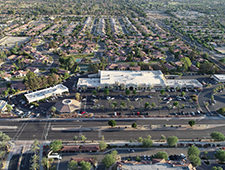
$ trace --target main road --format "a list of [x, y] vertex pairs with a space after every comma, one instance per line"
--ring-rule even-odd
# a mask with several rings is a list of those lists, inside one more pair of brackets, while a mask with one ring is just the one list
[[[1, 121], [0, 124], [1, 124], [0, 131], [2, 131], [9, 135], [13, 140], [32, 140], [36, 139], [41, 140], [54, 140], [58, 139], [65, 140], [72, 140], [75, 135], [78, 136], [85, 135], [88, 139], [93, 140], [100, 140], [103, 134], [106, 140], [121, 140], [136, 139], [141, 136], [146, 137], [147, 135], [151, 135], [153, 139], [159, 139], [162, 133], [167, 137], [173, 135], [177, 136], [179, 139], [183, 139], [210, 138], [210, 132], [218, 131], [225, 134], [225, 121], [221, 119], [216, 118], [214, 119], [196, 119], [196, 126], [203, 124], [212, 125], [223, 124], [219, 127], [215, 127], [210, 129], [196, 130], [191, 129], [185, 130], [134, 130], [121, 130], [118, 128], [113, 128], [117, 130], [110, 130], [98, 131], [97, 127], [103, 126], [107, 126], [108, 120], [58, 120], [39, 120], [17, 121]], [[166, 119], [162, 120], [142, 119], [127, 119], [121, 120], [117, 119], [117, 126], [124, 125], [131, 126], [132, 123], [135, 122], [139, 125], [162, 125], [166, 124], [169, 126], [178, 126], [183, 124], [187, 125], [189, 120], [187, 119]], [[7, 129], [3, 127], [9, 126], [16, 127], [18, 128], [9, 128]], [[63, 130], [63, 128], [74, 129], [70, 131]], [[90, 131], [84, 130], [85, 128], [94, 129]], [[80, 126], [83, 129], [79, 129]]]

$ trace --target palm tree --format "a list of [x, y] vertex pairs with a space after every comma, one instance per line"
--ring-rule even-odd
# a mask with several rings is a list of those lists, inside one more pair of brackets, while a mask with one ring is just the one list
[[172, 107], [170, 104], [168, 107], [167, 105], [168, 109], [168, 113], [169, 113]]
[[97, 86], [97, 90], [100, 91], [101, 87], [102, 86]]
[[129, 110], [132, 112], [134, 108], [134, 106], [133, 105], [129, 105]]
[[104, 105], [101, 105], [100, 107], [102, 110], [103, 112], [104, 108]]
[[40, 150], [39, 143], [37, 139], [35, 139], [31, 148], [31, 149], [35, 154]]
[[108, 101], [109, 105], [109, 110], [111, 105], [112, 100], [110, 98]]
[[11, 112], [13, 109], [11, 105], [7, 104], [6, 107], [9, 113], [11, 114]]
[[143, 101], [142, 97], [139, 101], [139, 107], [140, 107]]
[[127, 103], [127, 107], [131, 106], [130, 105], [130, 99], [128, 97]]
[[149, 96], [152, 88], [152, 86], [151, 85], [148, 86], [149, 94]]
[[[5, 155], [6, 155], [6, 151], [0, 151], [0, 158], [2, 162]], [[0, 163], [0, 167], [1, 169], [1, 165]]]
[[86, 86], [82, 86], [82, 90], [85, 91], [86, 91], [87, 87]]
[[161, 115], [161, 112], [162, 106], [158, 106], [159, 111], [159, 115]]
[[51, 110], [54, 114], [56, 110], [56, 109], [53, 105], [51, 108]]

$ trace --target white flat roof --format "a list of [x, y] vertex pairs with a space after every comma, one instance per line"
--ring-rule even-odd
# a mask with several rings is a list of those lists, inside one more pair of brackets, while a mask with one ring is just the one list
[[7, 102], [3, 100], [0, 100], [0, 110], [3, 110], [4, 111], [7, 104]]
[[100, 78], [79, 78], [77, 85], [79, 87], [80, 86], [95, 87], [100, 86]]
[[220, 80], [225, 80], [225, 74], [214, 74], [214, 78], [215, 77]]
[[34, 92], [27, 94], [25, 94], [25, 96], [30, 104], [30, 102], [32, 102], [47, 98], [54, 95], [58, 94], [62, 94], [63, 92], [67, 92], [69, 91], [67, 87], [61, 84], [58, 84], [58, 85], [44, 89]]
[[120, 84], [133, 84], [138, 86], [140, 84], [144, 84], [150, 86], [165, 86], [165, 80], [164, 76], [160, 70], [156, 71], [99, 71], [100, 77], [100, 84], [108, 84], [108, 85], [117, 83]]
[[121, 170], [183, 170], [183, 167], [181, 166], [174, 167], [167, 163], [157, 163], [155, 164], [135, 164], [137, 165], [131, 164], [123, 164]]
[[173, 87], [178, 87], [176, 86], [183, 87], [189, 86], [196, 87], [202, 87], [202, 85], [198, 80], [194, 79], [167, 79], [165, 83], [166, 83], [166, 86]]

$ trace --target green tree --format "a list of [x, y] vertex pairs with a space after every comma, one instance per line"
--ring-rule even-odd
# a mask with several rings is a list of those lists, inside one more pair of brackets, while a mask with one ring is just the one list
[[225, 136], [221, 133], [217, 132], [214, 132], [210, 134], [211, 138], [218, 142], [220, 141], [224, 141], [225, 140]]
[[181, 96], [185, 96], [185, 92], [183, 90], [181, 93]]
[[187, 57], [183, 57], [183, 59], [182, 57], [180, 61], [183, 62], [183, 70], [185, 71], [192, 65], [191, 60]]
[[151, 139], [147, 138], [144, 138], [142, 142], [143, 146], [146, 147], [151, 147], [153, 143]]
[[116, 160], [111, 154], [107, 154], [102, 160], [103, 164], [108, 168], [112, 165], [113, 165]]
[[225, 151], [223, 150], [218, 150], [215, 154], [215, 158], [218, 159], [222, 162], [224, 162], [225, 160]]
[[108, 125], [112, 127], [116, 126], [116, 121], [114, 120], [109, 120], [108, 123]]
[[87, 138], [85, 135], [84, 135], [81, 135], [81, 139], [84, 143]]
[[110, 93], [108, 88], [104, 89], [104, 91], [105, 95], [109, 95], [109, 93]]
[[[44, 167], [46, 167], [44, 168], [48, 170], [51, 166], [51, 165], [54, 161], [54, 159], [52, 158], [43, 157], [41, 161], [41, 165]], [[72, 168], [71, 170], [73, 170]]]
[[5, 96], [7, 96], [8, 95], [8, 91], [6, 90], [5, 90], [1, 93]]
[[77, 170], [78, 166], [78, 165], [77, 161], [71, 160], [68, 165], [68, 169], [71, 170]]
[[135, 90], [133, 90], [133, 95], [136, 95], [137, 93], [137, 91]]
[[7, 104], [6, 107], [8, 112], [9, 112], [10, 114], [13, 109], [13, 107], [11, 105]]
[[100, 150], [105, 150], [106, 149], [108, 145], [107, 146], [106, 142], [102, 141], [99, 143], [99, 146]]
[[190, 120], [188, 123], [191, 127], [195, 125], [195, 121], [194, 120]]
[[134, 122], [133, 124], [132, 122], [132, 128], [136, 128], [137, 126], [138, 125]]
[[112, 103], [112, 105], [115, 109], [117, 106], [117, 102], [116, 101]]
[[150, 106], [149, 102], [146, 102], [145, 104], [145, 108], [148, 108]]
[[213, 168], [212, 166], [212, 170], [223, 170], [223, 168], [222, 167], [218, 167], [214, 166]]
[[173, 104], [173, 106], [178, 107], [179, 106], [179, 102], [177, 101], [176, 100]]
[[130, 94], [130, 90], [128, 89], [127, 88], [125, 92], [127, 96], [128, 95]]
[[179, 139], [175, 136], [171, 136], [167, 138], [167, 144], [170, 146], [175, 146], [177, 144], [178, 140]]
[[126, 103], [122, 101], [120, 105], [124, 107], [126, 107]]
[[75, 96], [76, 100], [80, 100], [80, 93], [75, 93]]
[[111, 155], [112, 155], [114, 159], [116, 159], [118, 152], [115, 150], [114, 149], [111, 153]]
[[135, 159], [135, 161], [140, 162], [141, 160], [142, 159], [138, 156], [136, 156]]
[[193, 155], [199, 156], [200, 152], [198, 148], [195, 146], [191, 146], [190, 148], [189, 146], [188, 152], [188, 156]]
[[50, 148], [53, 152], [55, 152], [59, 151], [62, 147], [62, 141], [60, 140], [56, 140], [52, 142], [51, 141]]
[[51, 109], [51, 110], [54, 114], [56, 110], [56, 107], [52, 106]]
[[189, 159], [193, 166], [196, 166], [194, 167], [201, 165], [201, 158], [200, 160], [199, 156], [195, 155], [191, 155], [190, 154]]
[[77, 140], [78, 138], [79, 137], [75, 135], [73, 138], [73, 140]]
[[143, 142], [143, 138], [141, 137], [139, 137], [138, 140], [139, 143], [142, 143]]
[[163, 96], [165, 93], [165, 89], [161, 89], [160, 92]]
[[82, 169], [83, 170], [91, 170], [92, 166], [90, 162], [85, 162], [84, 160], [80, 162]]
[[165, 141], [166, 139], [167, 138], [163, 135], [161, 135], [160, 139], [161, 141]]
[[168, 160], [168, 154], [167, 153], [163, 151], [160, 151], [155, 154], [155, 158]]
[[92, 93], [93, 95], [97, 95], [97, 91], [95, 90], [93, 90]]
[[37, 139], [35, 139], [32, 145], [31, 150], [35, 153], [36, 153], [40, 150], [39, 143]]
[[65, 80], [69, 78], [70, 76], [70, 74], [66, 71], [64, 74], [63, 79]]
[[153, 108], [157, 105], [154, 103], [155, 102], [151, 103], [152, 108]]

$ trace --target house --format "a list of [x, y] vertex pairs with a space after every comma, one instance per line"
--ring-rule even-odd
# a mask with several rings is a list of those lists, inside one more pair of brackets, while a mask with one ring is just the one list
[[142, 70], [141, 69], [141, 67], [139, 66], [132, 66], [134, 67], [129, 67], [129, 70], [138, 71]]
[[64, 145], [60, 151], [63, 153], [75, 153], [80, 151], [80, 147], [78, 146], [70, 146]]
[[83, 152], [98, 152], [100, 149], [98, 145], [83, 145], [81, 146], [80, 147], [80, 151]]
[[192, 64], [189, 68], [191, 68], [189, 69], [196, 72], [199, 71], [199, 67], [198, 69], [195, 65]]
[[150, 58], [146, 56], [144, 56], [141, 58], [143, 62], [148, 63], [150, 60]]
[[175, 70], [177, 68], [168, 63], [166, 63], [162, 66], [166, 67], [169, 71], [171, 70]]
[[3, 73], [2, 78], [6, 80], [6, 81], [10, 81], [12, 77], [12, 75], [7, 73]]
[[16, 78], [21, 77], [22, 77], [26, 76], [27, 72], [28, 71], [19, 70], [18, 71], [14, 71], [13, 73], [14, 77], [18, 77]]
[[175, 66], [182, 67], [183, 63], [183, 62], [178, 61], [173, 64], [177, 65]]
[[110, 63], [112, 64], [107, 65], [105, 69], [108, 70], [114, 70], [116, 66], [117, 68], [118, 65], [114, 63]]
[[17, 56], [18, 55], [12, 55], [8, 57], [8, 60], [12, 60], [12, 61], [16, 60]]
[[34, 72], [35, 73], [39, 73], [39, 68], [33, 67], [27, 67], [26, 70], [27, 72], [28, 70]]

